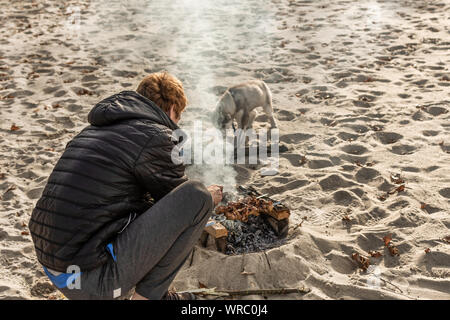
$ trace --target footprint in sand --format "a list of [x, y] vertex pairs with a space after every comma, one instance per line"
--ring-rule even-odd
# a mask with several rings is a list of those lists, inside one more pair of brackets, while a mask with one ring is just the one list
[[54, 74], [56, 72], [52, 69], [36, 69], [38, 70], [34, 70], [34, 74], [35, 73], [45, 74], [46, 76], [50, 76]]
[[434, 116], [440, 116], [440, 115], [448, 113], [448, 111], [447, 109], [442, 107], [432, 106], [433, 107], [426, 108], [425, 111], [426, 112]]
[[423, 210], [429, 214], [432, 214], [438, 212], [443, 210], [440, 208], [429, 205], [426, 205]]
[[358, 100], [353, 100], [353, 104], [357, 107], [366, 108], [370, 108], [373, 104], [369, 102], [371, 102], [375, 100], [375, 97], [368, 95], [362, 95], [358, 97]]
[[310, 181], [306, 180], [295, 180], [288, 183], [282, 184], [279, 186], [271, 186], [261, 189], [262, 193], [275, 194], [280, 194], [287, 191], [294, 190], [298, 189], [310, 183]]
[[26, 193], [27, 197], [32, 200], [37, 199], [41, 196], [44, 188], [43, 187], [40, 187], [32, 189], [27, 192]]
[[283, 110], [279, 110], [277, 113], [277, 117], [279, 121], [291, 121], [295, 119], [296, 117], [295, 113], [291, 112], [292, 111]]
[[421, 169], [416, 167], [411, 167], [407, 166], [409, 167], [402, 167], [401, 170], [407, 172], [414, 172], [416, 173], [421, 171]]
[[450, 144], [441, 143], [439, 144], [442, 151], [446, 153], [450, 153]]
[[70, 70], [75, 70], [80, 72], [87, 73], [93, 72], [99, 69], [99, 67], [91, 66], [70, 66]]
[[423, 79], [423, 80], [414, 81], [411, 83], [419, 87], [423, 87], [428, 81], [427, 79]]
[[385, 132], [381, 131], [383, 132], [377, 132], [376, 131], [375, 136], [381, 143], [386, 144], [392, 144], [398, 141], [403, 138], [403, 136], [394, 132]]
[[62, 117], [55, 117], [56, 122], [63, 125], [64, 128], [71, 128], [75, 127], [75, 125], [71, 118], [66, 116]]
[[357, 198], [347, 191], [343, 190], [340, 190], [333, 193], [333, 197], [335, 204], [345, 206], [347, 206], [353, 203], [354, 202], [358, 202]]
[[353, 125], [346, 125], [346, 127], [348, 127], [355, 131], [357, 133], [365, 133], [369, 131], [369, 128], [367, 126], [361, 125], [351, 124]]
[[320, 181], [319, 184], [324, 191], [336, 190], [340, 188], [344, 188], [348, 187], [353, 186], [356, 184], [351, 181], [347, 180], [341, 177], [341, 176], [337, 174], [333, 174]]
[[426, 115], [425, 114], [425, 113], [420, 110], [418, 110], [412, 115], [412, 119], [416, 121], [420, 121], [431, 120], [432, 118]]
[[368, 168], [364, 167], [359, 170], [358, 171], [355, 176], [355, 179], [360, 183], [367, 183], [373, 180], [377, 177], [380, 176], [380, 172], [372, 168]]
[[400, 93], [402, 94], [398, 94], [399, 97], [403, 99], [406, 99], [412, 96], [410, 94], [406, 94]]
[[68, 105], [67, 109], [72, 112], [78, 112], [82, 110], [84, 108], [80, 105], [75, 104], [71, 104], [69, 105]]
[[390, 151], [395, 154], [402, 155], [410, 154], [414, 153], [417, 148], [415, 146], [407, 145], [396, 145], [398, 146], [393, 146], [391, 150]]
[[426, 130], [421, 132], [423, 133], [422, 134], [425, 136], [429, 137], [438, 135], [440, 132], [441, 131]]
[[311, 169], [319, 169], [329, 167], [335, 166], [334, 165], [330, 160], [320, 159], [314, 159], [312, 160], [308, 160], [308, 167]]
[[354, 155], [361, 155], [367, 152], [368, 150], [368, 149], [361, 145], [353, 144], [349, 145], [346, 145], [340, 149], [346, 153]]
[[442, 189], [438, 191], [441, 196], [446, 198], [449, 199], [450, 199], [450, 188], [446, 188]]
[[339, 132], [337, 135], [339, 138], [345, 141], [353, 141], [358, 139], [359, 135], [353, 134], [346, 132]]
[[426, 172], [431, 172], [441, 168], [440, 166], [431, 166], [426, 168], [423, 170]]
[[53, 93], [62, 88], [62, 86], [55, 86], [53, 87], [47, 87], [43, 89], [43, 91], [45, 94], [49, 94]]
[[17, 175], [17, 177], [30, 180], [37, 178], [39, 176], [36, 173], [31, 170], [27, 170]]
[[335, 251], [333, 251], [324, 256], [326, 257], [326, 258], [329, 262], [332, 268], [337, 272], [343, 274], [347, 274], [349, 275], [353, 273], [355, 269], [353, 261], [350, 260], [346, 254]]
[[136, 72], [129, 71], [123, 70], [119, 70], [115, 69], [112, 71], [112, 75], [115, 77], [132, 78], [136, 77], [139, 74]]
[[295, 133], [291, 134], [287, 134], [280, 136], [280, 141], [286, 143], [292, 144], [296, 144], [314, 137], [314, 135], [301, 133]]
[[97, 76], [93, 75], [88, 75], [84, 76], [81, 80], [81, 82], [85, 83], [86, 82], [94, 82], [99, 80], [99, 78]]
[[368, 211], [364, 211], [362, 212], [357, 214], [356, 219], [360, 225], [373, 225], [377, 224], [380, 220], [385, 218], [389, 216], [389, 214], [383, 209], [379, 207], [374, 207], [371, 211], [367, 212]]
[[60, 90], [54, 93], [54, 97], [61, 97], [66, 95], [67, 93], [67, 91], [65, 90]]
[[19, 90], [12, 93], [12, 95], [16, 98], [23, 98], [31, 96], [35, 94], [34, 92], [27, 90]]
[[403, 209], [409, 206], [411, 204], [406, 200], [404, 200], [402, 199], [395, 202], [388, 206], [388, 209], [392, 211], [397, 211], [401, 209]]
[[303, 156], [302, 156], [298, 154], [290, 154], [284, 153], [280, 155], [280, 156], [287, 159], [290, 163], [292, 166], [297, 167], [303, 166], [303, 161], [302, 163]]

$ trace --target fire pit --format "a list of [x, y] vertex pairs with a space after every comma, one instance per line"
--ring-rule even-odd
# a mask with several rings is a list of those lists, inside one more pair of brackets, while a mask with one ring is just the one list
[[240, 186], [239, 190], [245, 196], [237, 201], [230, 201], [225, 205], [217, 206], [214, 215], [207, 224], [200, 240], [203, 246], [207, 245], [209, 236], [214, 239], [217, 250], [226, 254], [238, 254], [261, 251], [281, 245], [288, 233], [290, 210], [280, 202], [274, 200], [266, 195], [262, 195], [251, 187], [247, 188]]

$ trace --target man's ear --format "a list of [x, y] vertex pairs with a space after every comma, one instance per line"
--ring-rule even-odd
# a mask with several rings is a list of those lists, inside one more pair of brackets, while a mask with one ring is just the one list
[[171, 119], [172, 119], [176, 116], [175, 115], [174, 105], [172, 105], [169, 110], [168, 114]]

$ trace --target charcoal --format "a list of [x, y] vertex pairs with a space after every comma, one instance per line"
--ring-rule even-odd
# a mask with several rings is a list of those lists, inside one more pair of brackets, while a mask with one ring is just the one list
[[258, 216], [250, 215], [247, 222], [243, 222], [238, 220], [227, 220], [221, 223], [228, 229], [227, 244], [225, 253], [229, 255], [256, 252], [265, 250], [282, 245], [284, 243], [284, 239], [278, 237], [262, 216]]

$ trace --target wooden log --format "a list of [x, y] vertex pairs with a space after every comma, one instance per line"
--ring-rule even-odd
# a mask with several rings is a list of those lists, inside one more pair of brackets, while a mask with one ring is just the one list
[[204, 230], [209, 234], [215, 238], [215, 239], [225, 237], [228, 235], [228, 231], [221, 223], [217, 222], [214, 223], [214, 224], [207, 226]]
[[213, 220], [209, 220], [207, 226], [205, 227], [200, 239], [201, 244], [205, 247], [208, 245], [208, 236], [212, 236], [215, 242], [216, 248], [219, 252], [225, 253], [226, 249], [227, 241], [228, 230], [219, 222]]
[[225, 253], [226, 251], [227, 240], [227, 236], [223, 236], [225, 237], [216, 238], [216, 242], [215, 240], [217, 250], [220, 252]]
[[289, 219], [287, 218], [279, 220], [272, 217], [273, 216], [265, 215], [266, 221], [267, 221], [274, 231], [279, 237], [286, 237], [288, 233], [289, 229]]
[[290, 211], [288, 208], [284, 207], [275, 207], [270, 211], [266, 211], [262, 212], [263, 214], [268, 215], [272, 217], [277, 220], [281, 220], [288, 219], [290, 216]]

